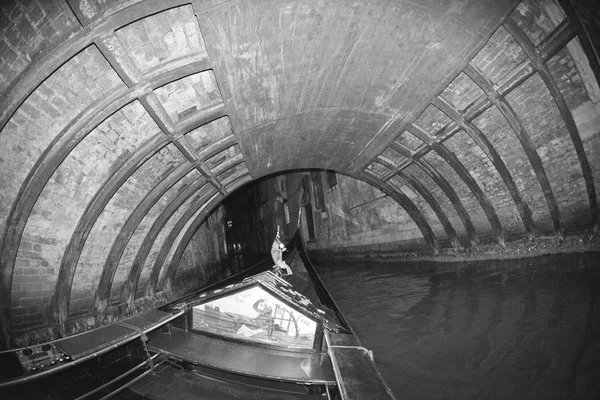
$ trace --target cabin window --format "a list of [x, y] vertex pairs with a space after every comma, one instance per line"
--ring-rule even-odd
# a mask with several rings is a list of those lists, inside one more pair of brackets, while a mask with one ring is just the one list
[[220, 298], [193, 307], [192, 322], [192, 329], [240, 340], [262, 343], [277, 346], [313, 349], [317, 325], [315, 321], [289, 306], [269, 293], [259, 286], [254, 286], [248, 289]]

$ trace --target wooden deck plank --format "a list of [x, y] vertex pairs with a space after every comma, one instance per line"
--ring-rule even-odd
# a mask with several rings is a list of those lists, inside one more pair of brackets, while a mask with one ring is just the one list
[[395, 398], [387, 385], [386, 385], [376, 367], [371, 354], [367, 349], [357, 344], [356, 339], [351, 335], [342, 335], [329, 332], [326, 332], [325, 336], [329, 347], [328, 352], [330, 356], [339, 390], [343, 400], [395, 399]]
[[349, 346], [360, 347], [361, 345], [358, 339], [355, 335], [347, 334], [333, 334], [329, 332], [327, 333], [328, 339], [328, 344], [330, 347], [345, 346]]
[[304, 386], [294, 385], [298, 388], [293, 388], [291, 383], [270, 382], [273, 386], [267, 387], [261, 386], [260, 381], [256, 386], [251, 381], [247, 382], [243, 381], [231, 380], [217, 376], [205, 375], [196, 371], [182, 371], [165, 364], [156, 369], [152, 374], [148, 374], [141, 380], [130, 387], [132, 391], [148, 400], [197, 400], [201, 399], [222, 400], [325, 400], [321, 394], [311, 394]]
[[127, 339], [136, 337], [139, 333], [133, 329], [116, 324], [112, 324], [81, 334], [59, 340], [55, 342], [60, 348], [70, 355], [73, 360], [81, 358], [107, 348], [114, 344], [121, 343]]

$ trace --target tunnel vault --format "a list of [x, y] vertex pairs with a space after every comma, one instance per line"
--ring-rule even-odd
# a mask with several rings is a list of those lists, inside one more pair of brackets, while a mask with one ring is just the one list
[[467, 0], [359, 3], [303, 1], [135, 1], [57, 0], [7, 3], [1, 6], [0, 162], [3, 166], [1, 206], [0, 340], [6, 348], [17, 333], [51, 326], [66, 335], [69, 320], [86, 313], [101, 321], [111, 300], [131, 309], [136, 298], [152, 295], [170, 286], [189, 241], [209, 213], [227, 196], [248, 182], [277, 172], [310, 168], [334, 170], [369, 183], [394, 199], [408, 214], [433, 252], [445, 246], [474, 246], [490, 238], [501, 244], [515, 238], [599, 231], [598, 199], [600, 92], [597, 83], [600, 74], [594, 28], [600, 20], [583, 2]]

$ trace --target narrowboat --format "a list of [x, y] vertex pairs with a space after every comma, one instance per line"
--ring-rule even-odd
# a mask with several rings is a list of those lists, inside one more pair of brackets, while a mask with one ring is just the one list
[[107, 398], [172, 400], [192, 398], [221, 399], [394, 399], [393, 395], [377, 368], [372, 352], [364, 347], [345, 319], [318, 276], [304, 249], [298, 231], [285, 248], [277, 236], [273, 244], [272, 257], [222, 281], [199, 290], [165, 306], [90, 331], [51, 342], [0, 353], [0, 394], [2, 399], [36, 398], [47, 399], [102, 399]]

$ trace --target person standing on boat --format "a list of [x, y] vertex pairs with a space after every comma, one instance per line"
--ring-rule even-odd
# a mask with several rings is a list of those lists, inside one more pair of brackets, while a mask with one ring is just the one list
[[280, 231], [278, 225], [276, 237], [272, 245], [271, 251], [271, 255], [273, 260], [275, 264], [276, 273], [284, 274], [285, 276], [292, 275], [292, 270], [282, 258], [283, 251], [286, 251], [285, 245], [281, 242], [280, 237]]

